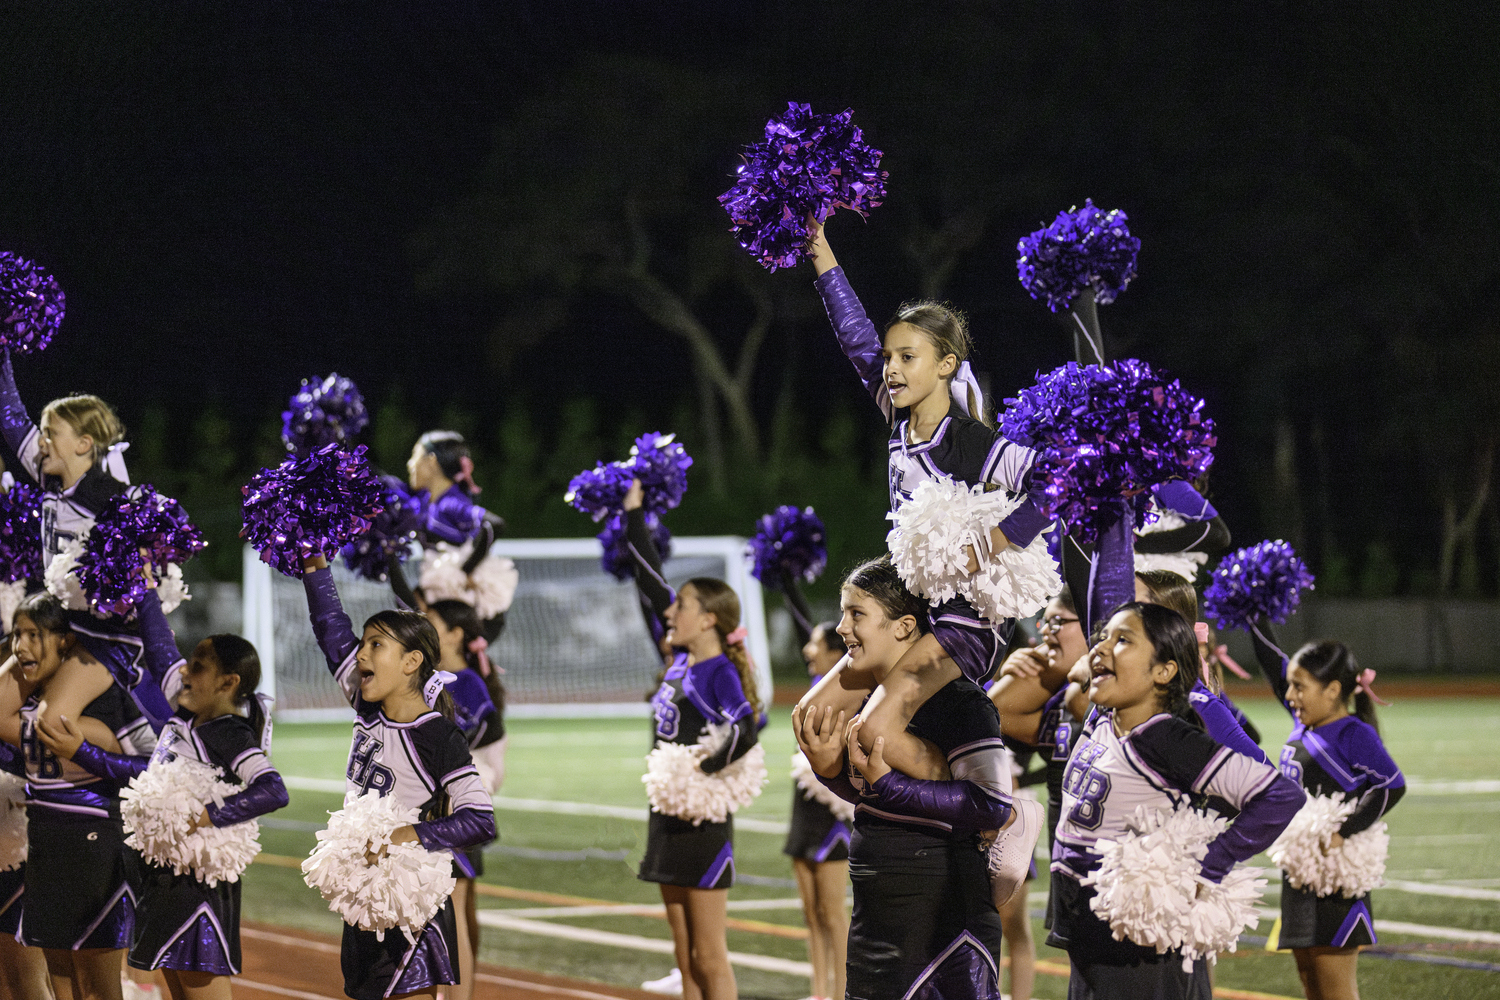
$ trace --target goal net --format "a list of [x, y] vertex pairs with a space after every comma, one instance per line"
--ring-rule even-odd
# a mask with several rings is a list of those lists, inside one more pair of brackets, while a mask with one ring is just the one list
[[[648, 714], [647, 700], [661, 664], [642, 618], [633, 581], [621, 582], [601, 570], [599, 544], [593, 539], [536, 539], [496, 541], [490, 553], [512, 559], [521, 577], [503, 634], [489, 650], [490, 659], [505, 670], [508, 715], [535, 715]], [[244, 629], [262, 656], [262, 690], [276, 698], [276, 717], [289, 722], [349, 718], [351, 713], [314, 640], [301, 581], [274, 573], [248, 546], [244, 553]], [[760, 691], [771, 692], [769, 646], [760, 584], [748, 573], [741, 537], [674, 537], [672, 558], [665, 562], [665, 574], [674, 587], [697, 575], [723, 579], [738, 593]], [[358, 578], [339, 562], [332, 568], [343, 604], [356, 629], [375, 611], [398, 606], [389, 586]]]

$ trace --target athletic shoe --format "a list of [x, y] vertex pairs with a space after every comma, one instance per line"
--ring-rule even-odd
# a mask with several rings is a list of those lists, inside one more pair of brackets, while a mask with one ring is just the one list
[[682, 996], [682, 975], [680, 969], [674, 968], [668, 975], [660, 979], [643, 982], [641, 988], [647, 991], [672, 996]]
[[1036, 844], [1045, 822], [1046, 811], [1044, 806], [1029, 797], [1017, 796], [1013, 799], [1014, 820], [1009, 827], [1001, 831], [989, 850], [988, 864], [996, 906], [1003, 905], [1011, 899], [1023, 883], [1029, 871]]

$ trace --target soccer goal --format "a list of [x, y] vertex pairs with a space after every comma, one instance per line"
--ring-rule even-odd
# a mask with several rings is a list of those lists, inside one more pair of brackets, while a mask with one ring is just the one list
[[[507, 713], [516, 716], [647, 715], [650, 694], [661, 665], [643, 621], [633, 582], [621, 582], [601, 570], [599, 543], [593, 539], [497, 540], [490, 553], [512, 559], [521, 577], [504, 633], [490, 650], [491, 659], [506, 671]], [[262, 656], [262, 690], [276, 698], [276, 716], [285, 722], [350, 719], [350, 710], [332, 679], [311, 632], [302, 582], [276, 573], [248, 546], [244, 551], [243, 596], [244, 632]], [[738, 593], [759, 689], [767, 700], [772, 689], [768, 635], [760, 584], [748, 573], [742, 537], [674, 537], [664, 573], [675, 587], [696, 575], [723, 579]], [[344, 606], [356, 628], [374, 611], [397, 606], [389, 586], [357, 578], [339, 562], [332, 568]]]

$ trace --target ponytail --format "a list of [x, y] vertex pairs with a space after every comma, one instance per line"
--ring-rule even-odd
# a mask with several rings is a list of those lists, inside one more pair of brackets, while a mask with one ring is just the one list
[[699, 577], [691, 579], [684, 585], [693, 587], [704, 610], [715, 615], [715, 629], [720, 638], [724, 654], [736, 668], [746, 698], [755, 714], [759, 715], [763, 709], [759, 694], [755, 669], [744, 643], [748, 631], [740, 625], [741, 607], [738, 596], [725, 582], [714, 578]]
[[268, 720], [264, 708], [255, 693], [260, 684], [262, 669], [257, 650], [252, 643], [237, 634], [222, 633], [208, 636], [205, 641], [209, 642], [221, 674], [238, 676], [239, 683], [235, 693], [235, 701], [245, 704], [249, 721], [259, 740], [263, 742]]
[[1373, 680], [1373, 671], [1361, 671], [1352, 653], [1343, 643], [1330, 640], [1320, 640], [1305, 644], [1291, 657], [1288, 666], [1298, 665], [1324, 686], [1338, 680], [1341, 686], [1341, 696], [1347, 707], [1352, 698], [1354, 716], [1379, 732], [1374, 700], [1367, 684]]
[[473, 670], [484, 680], [492, 701], [498, 713], [503, 716], [505, 708], [506, 691], [500, 677], [502, 670], [488, 658], [487, 651], [490, 640], [486, 633], [488, 622], [480, 620], [474, 606], [455, 598], [431, 602], [426, 608], [431, 612], [437, 614], [448, 628], [457, 628], [462, 631], [465, 659], [469, 669]]

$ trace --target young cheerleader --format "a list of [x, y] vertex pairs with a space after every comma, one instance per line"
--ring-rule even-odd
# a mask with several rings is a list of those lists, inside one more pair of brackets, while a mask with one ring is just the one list
[[[1293, 717], [1295, 723], [1280, 756], [1281, 771], [1313, 795], [1357, 797], [1357, 806], [1331, 840], [1330, 850], [1379, 821], [1405, 794], [1405, 778], [1386, 750], [1379, 734], [1372, 689], [1375, 671], [1359, 668], [1352, 653], [1341, 643], [1329, 641], [1305, 643], [1289, 660], [1281, 651], [1269, 622], [1260, 619], [1250, 628], [1257, 656], [1276, 696]], [[1283, 874], [1278, 946], [1291, 949], [1308, 1000], [1341, 1000], [1358, 997], [1357, 960], [1359, 949], [1377, 943], [1368, 893], [1351, 899], [1337, 893], [1321, 897], [1309, 888], [1293, 888]]]
[[[812, 970], [812, 1000], [835, 1000], [844, 996], [848, 922], [844, 891], [848, 880], [848, 852], [851, 833], [849, 826], [812, 792], [794, 786], [790, 828], [783, 852], [791, 857], [809, 937], [808, 946]], [[803, 625], [810, 617], [794, 580], [784, 581], [790, 604], [797, 608], [792, 617], [804, 642], [801, 652], [814, 683], [835, 666], [848, 651], [833, 622], [819, 623], [806, 632]]]
[[[23, 946], [18, 940], [24, 896], [25, 861], [16, 867], [0, 872], [0, 1000], [27, 1000], [51, 997], [51, 987], [44, 955], [40, 949]], [[0, 741], [0, 826], [25, 821], [24, 789], [25, 767], [19, 749]], [[0, 665], [0, 674], [8, 673], [13, 661]], [[30, 694], [30, 684], [21, 684], [22, 696]], [[8, 638], [5, 643], [8, 661]]]
[[[121, 957], [131, 941], [136, 895], [127, 878], [128, 864], [119, 808], [118, 784], [90, 773], [74, 762], [59, 759], [42, 741], [38, 728], [41, 721], [58, 728], [65, 714], [93, 744], [113, 752], [148, 754], [155, 741], [149, 725], [103, 666], [82, 650], [59, 600], [42, 591], [25, 599], [16, 612], [12, 634], [14, 660], [0, 683], [0, 737], [22, 750], [27, 774], [28, 852], [24, 883], [25, 897], [34, 902], [21, 913], [20, 942], [43, 950], [54, 994], [79, 1000], [121, 1000]], [[61, 705], [54, 705], [54, 685], [64, 662], [72, 659], [77, 667]], [[32, 685], [21, 699], [21, 683]], [[65, 706], [82, 700], [78, 709]]]
[[1181, 801], [1207, 795], [1223, 799], [1239, 812], [1232, 826], [1211, 843], [1201, 868], [1204, 877], [1217, 882], [1235, 865], [1268, 847], [1304, 802], [1301, 789], [1270, 766], [1216, 743], [1189, 718], [1188, 695], [1198, 671], [1197, 642], [1190, 624], [1178, 613], [1163, 606], [1132, 601], [1117, 609], [1091, 653], [1089, 700], [1097, 708], [1088, 719], [1063, 776], [1063, 808], [1052, 856], [1053, 888], [1051, 946], [1067, 949], [1072, 963], [1069, 998], [1209, 997], [1209, 982], [1200, 959], [1192, 973], [1183, 971], [1181, 955], [1114, 939], [1110, 927], [1089, 905], [1096, 891], [1080, 881], [1100, 865], [1099, 840], [1122, 838], [1139, 806], [1170, 811]]
[[[993, 998], [999, 995], [998, 957], [1003, 936], [987, 876], [987, 842], [982, 833], [1004, 825], [1010, 812], [1008, 758], [1001, 739], [998, 714], [978, 686], [961, 678], [946, 685], [918, 709], [911, 725], [912, 738], [928, 742], [950, 769], [950, 780], [918, 780], [891, 769], [883, 759], [884, 737], [877, 737], [868, 756], [861, 747], [855, 725], [845, 730], [843, 712], [796, 709], [792, 721], [803, 751], [826, 784], [857, 805], [850, 856], [854, 909], [849, 938], [847, 996], [859, 1000], [895, 1000], [906, 997]], [[848, 576], [841, 591], [842, 616], [839, 628], [854, 667], [880, 677], [891, 672], [928, 629], [926, 603], [906, 590], [888, 557], [861, 565]]]
[[[493, 807], [473, 763], [466, 738], [452, 721], [452, 702], [444, 690], [445, 675], [438, 672], [438, 636], [428, 619], [414, 612], [387, 609], [368, 618], [359, 637], [343, 609], [324, 556], [307, 560], [304, 582], [313, 629], [331, 672], [357, 713], [346, 775], [347, 793], [358, 795], [372, 790], [419, 811], [422, 820], [393, 832], [392, 843], [420, 842], [427, 850], [449, 850], [461, 867], [467, 863], [462, 850], [495, 839]], [[404, 934], [386, 933], [382, 942], [375, 933], [345, 924], [341, 957], [347, 995], [356, 1000], [371, 1000], [407, 996], [435, 996], [438, 985], [458, 983], [458, 957], [454, 909], [451, 897], [412, 941]]]
[[[666, 625], [665, 640], [676, 652], [652, 701], [657, 743], [695, 744], [712, 731], [719, 740], [699, 767], [712, 775], [748, 752], [758, 740], [756, 680], [746, 652], [738, 597], [724, 582], [709, 578], [693, 578], [674, 593], [662, 574], [662, 563], [645, 520], [640, 482], [634, 481], [624, 501], [629, 548], [636, 563], [637, 582]], [[731, 1000], [738, 992], [729, 959], [726, 933], [727, 893], [734, 880], [733, 821], [697, 823], [651, 810], [646, 849], [637, 877], [660, 885], [672, 932], [684, 1000]]]
[[[260, 680], [260, 662], [255, 648], [239, 635], [217, 634], [202, 640], [184, 663], [154, 590], [137, 606], [152, 672], [163, 679], [177, 707], [150, 757], [110, 753], [87, 740], [77, 725], [65, 716], [56, 727], [40, 720], [38, 730], [44, 745], [60, 759], [73, 761], [96, 776], [122, 786], [148, 769], [181, 757], [217, 768], [223, 781], [244, 787], [218, 805], [208, 804], [196, 821], [198, 826], [230, 826], [284, 807], [289, 802], [286, 790], [268, 756], [269, 722], [255, 693]], [[135, 932], [127, 960], [133, 969], [162, 971], [174, 1000], [228, 1000], [230, 977], [240, 973], [239, 921], [241, 881], [220, 881], [212, 888], [190, 873], [176, 874], [170, 869], [141, 859]]]
[[[101, 508], [124, 493], [129, 482], [124, 463], [124, 427], [110, 406], [97, 396], [78, 394], [52, 400], [43, 410], [39, 426], [31, 424], [16, 386], [8, 348], [0, 355], [0, 432], [19, 459], [20, 468], [43, 489], [41, 534], [44, 571], [70, 545], [86, 536]], [[85, 611], [68, 612], [76, 640], [122, 684], [156, 730], [172, 713], [156, 686], [143, 683], [147, 674], [141, 641], [127, 623], [115, 618], [101, 620]], [[73, 686], [72, 673], [83, 668], [68, 662], [57, 679], [60, 688]], [[67, 713], [75, 716], [80, 705], [73, 704]]]
[[[897, 312], [882, 341], [847, 282], [820, 225], [810, 219], [816, 283], [841, 346], [893, 429], [889, 445], [890, 509], [895, 510], [922, 483], [946, 478], [969, 485], [992, 484], [1024, 494], [1034, 454], [982, 422], [982, 400], [968, 364], [969, 336], [962, 317], [938, 303], [908, 303]], [[992, 675], [1013, 623], [987, 622], [964, 598], [955, 598], [931, 610], [931, 628], [912, 645], [897, 668], [888, 672], [861, 711], [863, 745], [868, 753], [876, 737], [885, 737], [885, 760], [908, 775], [921, 773], [923, 750], [906, 729], [916, 710], [937, 691], [961, 677], [980, 684]], [[1001, 832], [998, 877], [1013, 890], [1024, 878], [1039, 829], [1040, 809], [1026, 799], [1013, 812], [1016, 827]], [[842, 711], [852, 718], [869, 689], [840, 665], [802, 700], [802, 707]], [[989, 551], [999, 553], [1010, 544], [1029, 545], [1047, 521], [1028, 500], [989, 533]]]
[[[437, 633], [440, 653], [439, 668], [455, 676], [447, 685], [447, 693], [453, 698], [455, 724], [464, 732], [486, 793], [493, 796], [503, 781], [506, 743], [504, 720], [504, 692], [499, 669], [488, 661], [482, 626], [472, 606], [457, 600], [440, 600], [427, 605], [426, 615]], [[459, 983], [444, 992], [448, 1000], [467, 1000], [472, 994], [473, 975], [479, 944], [475, 882], [483, 872], [483, 847], [482, 843], [465, 850], [466, 867], [455, 862], [456, 887], [453, 894], [456, 913], [460, 972]]]

